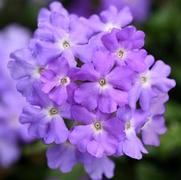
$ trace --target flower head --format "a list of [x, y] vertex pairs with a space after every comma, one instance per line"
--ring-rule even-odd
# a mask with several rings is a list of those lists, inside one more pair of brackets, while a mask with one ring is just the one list
[[[105, 175], [108, 179], [113, 177], [114, 164], [109, 158], [109, 156], [119, 157], [125, 155], [135, 159], [141, 159], [144, 154], [148, 153], [143, 144], [159, 146], [159, 136], [165, 133], [166, 129], [163, 116], [165, 111], [164, 105], [168, 98], [168, 91], [175, 86], [175, 81], [168, 78], [171, 68], [162, 61], [156, 61], [154, 64], [154, 59], [144, 48], [144, 32], [138, 30], [133, 26], [126, 26], [133, 20], [130, 11], [127, 7], [118, 10], [113, 6], [98, 15], [94, 15], [87, 19], [67, 12], [59, 2], [50, 3], [49, 9], [42, 9], [38, 18], [38, 27], [33, 38], [25, 49], [19, 50], [11, 55], [13, 60], [8, 64], [12, 75], [17, 81], [17, 88], [26, 98], [28, 104], [24, 109], [20, 117], [21, 123], [28, 125], [29, 133], [33, 138], [42, 139], [45, 144], [53, 144], [48, 149], [47, 154], [48, 164], [51, 169], [59, 169], [63, 172], [70, 172], [76, 163], [80, 163], [84, 165], [85, 170], [93, 180], [101, 179]], [[4, 88], [0, 85], [0, 90]]]

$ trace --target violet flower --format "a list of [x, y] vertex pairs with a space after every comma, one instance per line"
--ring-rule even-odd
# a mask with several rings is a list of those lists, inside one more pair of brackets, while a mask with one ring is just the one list
[[19, 115], [21, 114], [22, 108], [26, 105], [26, 101], [22, 97], [16, 90], [15, 83], [11, 78], [7, 66], [9, 60], [10, 60], [9, 56], [10, 52], [23, 47], [27, 44], [30, 37], [30, 32], [26, 29], [18, 25], [13, 24], [7, 27], [0, 32], [0, 54], [1, 58], [0, 65], [0, 166], [6, 168], [13, 164], [13, 163], [17, 161], [21, 153], [21, 148], [20, 143], [23, 144], [32, 141], [32, 138], [28, 135], [27, 131], [27, 127], [19, 123]]
[[[170, 76], [169, 75], [171, 70], [169, 66], [167, 65], [162, 61], [157, 61], [153, 66], [154, 60], [154, 59], [151, 55], [147, 56], [145, 61], [147, 65], [147, 70], [140, 74], [137, 79], [134, 85], [130, 91], [129, 96], [129, 104], [130, 104], [132, 108], [136, 108], [136, 103], [138, 99], [142, 108], [142, 109], [147, 110], [150, 106], [150, 102], [155, 93], [155, 89], [158, 90], [160, 91], [158, 92], [166, 93], [175, 86], [175, 81], [166, 77]], [[151, 70], [150, 68], [151, 66]]]
[[20, 119], [21, 123], [30, 125], [29, 126], [29, 134], [33, 137], [39, 138], [43, 139], [46, 144], [54, 143], [59, 144], [64, 142], [68, 139], [69, 132], [64, 122], [63, 118], [67, 118], [70, 119], [71, 117], [70, 112], [70, 108], [69, 104], [65, 104], [61, 106], [57, 106], [49, 101], [46, 97], [42, 97], [39, 99], [40, 105], [38, 106], [29, 106], [25, 107], [22, 114], [21, 115]]
[[[61, 7], [57, 6], [57, 10], [56, 7], [56, 3], [55, 5], [54, 3], [50, 5], [50, 12], [46, 10], [41, 11], [41, 13], [39, 16], [39, 28], [36, 30], [34, 39], [30, 45], [33, 50], [37, 53], [39, 57], [44, 59], [45, 60], [45, 64], [53, 59], [58, 57], [62, 55], [63, 57], [67, 58], [71, 66], [75, 66], [76, 64], [75, 59], [76, 53], [76, 49], [78, 45], [82, 45], [87, 43], [88, 41], [88, 37], [87, 30], [83, 25], [83, 24], [80, 19], [80, 18], [75, 15], [68, 15], [65, 10], [65, 12], [61, 10]], [[43, 15], [44, 17], [44, 12], [46, 15], [46, 19], [42, 18]], [[63, 13], [59, 13], [56, 11], [62, 12]]]
[[116, 148], [118, 144], [122, 129], [121, 123], [118, 119], [114, 118], [113, 118], [109, 115], [98, 112], [96, 114], [94, 113], [89, 112], [88, 110], [83, 107], [77, 106], [73, 106], [72, 111], [72, 118], [78, 121], [83, 124], [81, 125], [75, 126], [70, 134], [69, 139], [71, 143], [71, 144], [76, 145], [79, 151], [83, 152], [87, 152], [93, 156], [99, 158], [103, 157], [107, 155], [112, 155], [116, 152]]
[[63, 143], [65, 144], [58, 145], [54, 145], [48, 148], [46, 155], [47, 155], [48, 165], [51, 169], [59, 169], [64, 173], [70, 172], [74, 166], [78, 163], [78, 159], [76, 149], [75, 147], [68, 143]]
[[148, 16], [150, 12], [151, 0], [110, 0], [112, 1], [108, 0], [101, 0], [102, 4], [102, 8], [104, 9], [110, 7], [108, 6], [112, 5], [116, 6], [119, 10], [120, 9], [126, 6], [130, 8], [131, 12], [132, 13], [135, 20], [141, 22], [142, 22], [147, 19]]
[[113, 177], [113, 174], [115, 167], [114, 163], [110, 159], [106, 157], [100, 158], [96, 158], [92, 156], [87, 153], [82, 153], [77, 150], [74, 146], [67, 142], [60, 145], [54, 145], [48, 148], [47, 153], [48, 166], [52, 169], [59, 169], [63, 172], [65, 173], [70, 172], [75, 165], [79, 163], [82, 163], [86, 172], [88, 173], [91, 178], [91, 179], [95, 180], [102, 179], [103, 175], [104, 175], [109, 179]]
[[142, 153], [148, 153], [146, 149], [144, 147], [141, 141], [137, 135], [137, 134], [140, 130], [140, 129], [146, 120], [147, 114], [141, 111], [133, 111], [128, 107], [123, 107], [118, 109], [117, 114], [118, 118], [121, 120], [124, 125], [124, 134], [119, 144], [117, 153], [118, 155], [122, 155], [124, 154], [133, 158], [137, 159], [141, 159], [142, 157]]
[[85, 171], [88, 173], [91, 178], [91, 179], [96, 180], [102, 179], [103, 175], [107, 178], [110, 179], [114, 176], [114, 172], [115, 166], [114, 162], [107, 157], [100, 158], [96, 158], [88, 154], [80, 154], [79, 156], [81, 155], [80, 160], [80, 162], [82, 162], [84, 166]]
[[158, 146], [160, 145], [160, 141], [159, 136], [165, 133], [167, 130], [165, 123], [165, 119], [163, 113], [164, 115], [165, 110], [165, 106], [166, 100], [167, 102], [169, 98], [167, 94], [164, 94], [160, 93], [160, 94], [152, 98], [151, 104], [150, 107], [149, 115], [146, 122], [145, 123], [141, 129], [143, 143], [147, 145]]
[[111, 113], [116, 111], [117, 107], [123, 105], [127, 103], [127, 93], [131, 86], [133, 79], [133, 73], [128, 69], [120, 67], [114, 67], [114, 60], [107, 54], [103, 52], [97, 51], [92, 59], [92, 63], [88, 63], [82, 66], [81, 70], [76, 75], [77, 80], [86, 81], [85, 83], [81, 84], [75, 92], [74, 98], [76, 102], [84, 106], [90, 110], [95, 110], [97, 107], [101, 111], [105, 113]]
[[107, 50], [111, 52], [116, 60], [117, 64], [121, 66], [127, 66], [133, 70], [137, 72], [143, 72], [146, 68], [146, 64], [145, 66], [144, 60], [146, 56], [146, 51], [140, 48], [142, 48], [144, 44], [144, 34], [142, 31], [138, 31], [134, 28], [136, 27], [129, 26], [121, 30], [114, 29], [112, 32], [107, 34], [102, 37], [102, 41]]
[[83, 25], [84, 23], [86, 27], [87, 26], [92, 30], [92, 34], [94, 34], [100, 32], [109, 32], [114, 28], [122, 28], [129, 24], [132, 20], [132, 16], [130, 11], [129, 8], [125, 7], [119, 10], [115, 7], [114, 6], [110, 6], [107, 10], [101, 12], [100, 15], [101, 16], [95, 15], [91, 15], [89, 19], [82, 19]]
[[55, 102], [59, 105], [61, 105], [65, 103], [67, 101], [69, 92], [71, 87], [75, 85], [71, 82], [71, 69], [66, 59], [64, 58], [59, 58], [61, 59], [57, 59], [56, 62], [54, 62], [52, 61], [49, 65], [46, 70], [44, 70], [41, 76], [42, 86], [42, 91], [49, 94], [49, 98]]

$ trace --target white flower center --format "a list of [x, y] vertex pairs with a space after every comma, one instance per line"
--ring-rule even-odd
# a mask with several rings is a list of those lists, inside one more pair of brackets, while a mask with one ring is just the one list
[[66, 41], [63, 41], [62, 45], [64, 49], [66, 49], [70, 48], [70, 43], [69, 42], [65, 40]]
[[134, 132], [135, 131], [134, 126], [133, 120], [132, 119], [128, 121], [125, 123], [125, 130], [124, 130], [127, 135], [128, 135]]
[[148, 72], [149, 73], [144, 73], [140, 75], [140, 81], [143, 87], [147, 87], [150, 86], [150, 73]]
[[44, 67], [39, 67], [38, 69], [38, 73], [41, 74], [42, 74], [45, 69]]
[[60, 84], [63, 86], [67, 86], [70, 82], [70, 81], [69, 77], [65, 76], [65, 77], [60, 78]]
[[67, 36], [65, 38], [61, 39], [58, 41], [56, 42], [58, 43], [56, 43], [59, 48], [65, 50], [70, 48], [71, 46], [71, 42]]
[[121, 49], [117, 51], [117, 54], [118, 58], [122, 59], [124, 56], [124, 51]]
[[106, 80], [103, 78], [99, 80], [100, 87], [101, 85], [102, 87], [106, 85]]
[[131, 127], [131, 121], [127, 121], [125, 124], [125, 130], [129, 130]]
[[105, 25], [104, 31], [109, 32], [111, 32], [113, 28], [119, 28], [116, 24], [108, 23]]
[[41, 75], [45, 69], [44, 67], [36, 67], [34, 70], [33, 77], [37, 79], [39, 79]]
[[59, 113], [57, 109], [54, 107], [49, 110], [49, 115], [52, 116], [57, 115]]
[[96, 131], [101, 131], [102, 129], [102, 127], [101, 122], [97, 121], [94, 123], [94, 127]]
[[60, 113], [59, 109], [52, 105], [50, 105], [50, 106], [42, 110], [42, 113], [48, 118], [44, 119], [47, 121], [45, 122], [49, 122], [53, 119], [51, 118], [57, 117], [61, 114]]

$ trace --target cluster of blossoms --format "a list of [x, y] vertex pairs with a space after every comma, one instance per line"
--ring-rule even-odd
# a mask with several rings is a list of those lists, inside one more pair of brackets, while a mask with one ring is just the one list
[[162, 61], [158, 61], [154, 62], [154, 58], [143, 49], [144, 43], [144, 32], [137, 30], [135, 27], [127, 25], [132, 21], [132, 16], [128, 8], [124, 8], [119, 11], [113, 6], [97, 15], [92, 15], [89, 19], [70, 14], [57, 2], [53, 2], [48, 9], [41, 9], [38, 19], [38, 27], [28, 46], [11, 54], [12, 60], [9, 65], [13, 78], [17, 80], [17, 88], [26, 98], [29, 104], [23, 111], [20, 118], [21, 123], [29, 125], [29, 134], [33, 137], [40, 139], [46, 144], [51, 144], [47, 151], [48, 166], [53, 169], [60, 169], [63, 173], [70, 172], [75, 164], [82, 163], [86, 171], [92, 179], [102, 179], [103, 174], [108, 178], [113, 178], [114, 164], [108, 157], [120, 157], [125, 155], [135, 159], [141, 159], [143, 153], [148, 153], [144, 145], [159, 146], [159, 136], [166, 132], [164, 119], [165, 103], [168, 99], [168, 91], [175, 86], [175, 81], [168, 78], [171, 68]]
[[[0, 166], [5, 168], [9, 166], [17, 160], [20, 154], [21, 149], [20, 146], [23, 143], [27, 143], [32, 139], [28, 135], [27, 127], [19, 123], [19, 116], [23, 108], [26, 104], [26, 102], [19, 92], [17, 92], [15, 84], [10, 75], [7, 66], [9, 59], [9, 53], [17, 49], [17, 48], [21, 48], [25, 46], [28, 42], [30, 37], [30, 33], [25, 29], [20, 26], [16, 25], [11, 25], [3, 29], [0, 33], [0, 58], [1, 56], [0, 63]], [[16, 34], [16, 36], [13, 35]]]

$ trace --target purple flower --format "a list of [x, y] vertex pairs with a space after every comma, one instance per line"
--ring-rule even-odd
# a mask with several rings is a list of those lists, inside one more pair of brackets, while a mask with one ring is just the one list
[[[2, 89], [3, 93], [6, 88], [6, 91], [15, 93], [16, 94], [15, 82], [11, 79], [7, 66], [9, 59], [10, 61], [9, 55], [10, 53], [18, 48], [20, 48], [26, 45], [28, 42], [30, 35], [30, 34], [27, 29], [15, 24], [11, 25], [10, 25], [2, 30], [0, 33], [0, 54], [1, 58], [0, 65], [0, 75], [1, 81], [0, 86], [0, 90]], [[16, 36], [14, 36], [14, 33], [16, 33]]]
[[29, 126], [29, 134], [33, 137], [39, 138], [43, 139], [46, 144], [49, 144], [54, 142], [57, 144], [63, 143], [67, 140], [69, 133], [69, 131], [66, 126], [64, 122], [64, 118], [70, 119], [70, 108], [69, 104], [65, 104], [61, 106], [57, 106], [52, 103], [45, 97], [41, 97], [39, 106], [29, 106], [25, 107], [22, 114], [21, 115], [20, 119], [21, 123], [30, 125]]
[[10, 61], [9, 54], [17, 48], [21, 48], [27, 45], [28, 41], [30, 37], [30, 32], [26, 29], [18, 25], [13, 24], [3, 29], [0, 33], [0, 54], [1, 58], [0, 65], [0, 166], [6, 168], [16, 161], [20, 157], [21, 148], [19, 144], [28, 143], [33, 139], [27, 134], [27, 127], [22, 127], [22, 124], [19, 123], [19, 116], [21, 112], [23, 107], [26, 103], [24, 99], [21, 96], [16, 90], [15, 83], [11, 78], [7, 66], [9, 59]]
[[133, 111], [128, 107], [123, 107], [118, 109], [117, 114], [118, 117], [124, 125], [124, 135], [123, 135], [118, 147], [117, 153], [118, 155], [122, 155], [124, 154], [130, 157], [137, 159], [141, 159], [142, 157], [142, 153], [147, 153], [147, 151], [144, 147], [141, 141], [137, 135], [137, 134], [140, 130], [142, 126], [146, 120], [147, 116], [147, 114], [141, 111]]
[[87, 63], [92, 61], [91, 57], [93, 57], [95, 52], [98, 51], [102, 51], [104, 52], [108, 50], [104, 47], [104, 46], [101, 40], [101, 39], [103, 35], [102, 33], [99, 33], [95, 35], [90, 38], [88, 43], [83, 46], [80, 46], [76, 49], [78, 50], [77, 53], [77, 57], [82, 61], [80, 62]]
[[130, 91], [129, 96], [129, 103], [132, 108], [135, 108], [136, 106], [136, 102], [139, 100], [141, 107], [144, 110], [148, 110], [148, 109], [150, 106], [150, 102], [155, 93], [155, 89], [160, 91], [158, 92], [161, 92], [166, 93], [176, 85], [174, 84], [176, 84], [174, 80], [168, 78], [169, 75], [171, 70], [169, 66], [167, 65], [162, 61], [157, 61], [153, 66], [154, 60], [155, 59], [151, 56], [147, 56], [145, 61], [147, 65], [147, 70], [140, 74], [137, 79], [134, 85]]
[[[38, 27], [39, 27], [47, 25], [47, 22], [53, 23], [54, 22], [58, 19], [54, 17], [61, 16], [63, 16], [65, 19], [65, 16], [67, 20], [68, 16], [68, 12], [60, 3], [55, 1], [56, 2], [52, 2], [49, 6], [49, 9], [45, 8], [42, 8], [39, 13], [38, 18]], [[60, 26], [60, 23], [59, 24]]]
[[30, 46], [36, 53], [40, 59], [42, 59], [41, 58], [45, 60], [45, 64], [52, 60], [53, 59], [58, 57], [61, 56], [65, 57], [69, 62], [71, 66], [75, 66], [76, 64], [75, 58], [76, 54], [76, 50], [77, 46], [85, 44], [88, 42], [88, 37], [87, 30], [82, 23], [80, 19], [80, 18], [75, 15], [67, 15], [65, 12], [61, 13], [56, 12], [52, 11], [48, 16], [49, 18], [46, 17], [45, 19], [41, 18], [43, 17], [42, 13], [39, 17], [40, 24], [38, 29], [36, 30], [34, 38]]
[[110, 179], [114, 176], [114, 172], [115, 166], [114, 162], [112, 161], [108, 158], [107, 157], [97, 158], [94, 157], [89, 155], [90, 154], [81, 154], [80, 162], [83, 163], [85, 170], [93, 180], [97, 180], [102, 179], [102, 178], [104, 174], [106, 178]]
[[87, 26], [91, 29], [92, 29], [92, 34], [94, 34], [100, 32], [110, 32], [113, 28], [117, 28], [119, 29], [126, 26], [127, 25], [132, 21], [132, 16], [130, 12], [129, 8], [126, 7], [121, 9], [122, 10], [117, 10], [117, 8], [113, 6], [112, 6], [107, 10], [106, 10], [100, 13], [100, 16], [96, 15], [92, 15], [89, 19], [84, 19], [83, 22]]
[[17, 84], [16, 86], [18, 91], [21, 92], [22, 95], [26, 97], [27, 100], [33, 104], [36, 104], [35, 101], [36, 92], [40, 89], [40, 81], [41, 73], [44, 71], [45, 67], [41, 62], [39, 58], [38, 60], [37, 58], [31, 50], [27, 48], [19, 50], [18, 50], [11, 54], [11, 58], [14, 59], [8, 63], [8, 67], [11, 73], [11, 75], [16, 81], [17, 79]]
[[83, 124], [81, 125], [75, 126], [70, 134], [69, 139], [71, 143], [71, 144], [75, 144], [79, 151], [83, 152], [87, 152], [91, 155], [95, 157], [99, 158], [103, 157], [107, 155], [112, 155], [116, 152], [116, 148], [118, 144], [118, 142], [122, 132], [121, 133], [122, 127], [120, 122], [117, 118], [113, 118], [109, 115], [98, 112], [96, 113], [92, 113], [84, 108], [76, 105], [72, 107], [72, 118]]
[[48, 165], [51, 169], [59, 169], [64, 173], [70, 172], [72, 169], [78, 162], [77, 152], [75, 147], [68, 143], [63, 143], [65, 144], [58, 145], [54, 145], [48, 148], [46, 155], [47, 155]]
[[90, 110], [93, 110], [97, 108], [101, 111], [107, 113], [111, 113], [116, 111], [118, 106], [123, 105], [127, 103], [127, 91], [131, 88], [132, 78], [133, 73], [128, 69], [120, 67], [114, 67], [114, 62], [112, 58], [107, 54], [103, 52], [99, 51], [100, 52], [95, 52], [94, 56], [92, 59], [92, 63], [88, 63], [83, 65], [78, 73], [76, 79], [82, 81], [86, 81], [85, 83], [81, 84], [75, 92], [74, 98], [76, 102], [84, 106]]
[[43, 71], [41, 78], [42, 84], [42, 88], [43, 92], [48, 93], [50, 99], [57, 103], [58, 105], [62, 105], [63, 104], [67, 101], [68, 97], [68, 92], [71, 91], [71, 87], [75, 85], [71, 82], [71, 70], [69, 65], [66, 59], [64, 58], [60, 58], [56, 60], [51, 62], [48, 67], [45, 71]]
[[111, 33], [106, 34], [102, 37], [102, 41], [107, 50], [111, 52], [113, 56], [116, 60], [117, 64], [121, 66], [126, 66], [133, 70], [137, 72], [143, 72], [146, 68], [146, 66], [144, 62], [146, 55], [146, 51], [142, 49], [143, 50], [139, 50], [143, 47], [144, 43], [144, 34], [142, 31], [138, 31], [134, 28], [136, 27], [129, 26], [121, 30], [114, 29]]
[[100, 0], [102, 1], [102, 5], [103, 9], [107, 8], [111, 5], [115, 5], [118, 9], [120, 9], [126, 6], [128, 6], [130, 9], [132, 13], [135, 20], [138, 21], [144, 21], [147, 17], [149, 13], [150, 9], [150, 4], [151, 6], [150, 0], [110, 0], [112, 1], [108, 0]]
[[[27, 104], [20, 94], [16, 92], [15, 88], [13, 89], [9, 89], [4, 92], [2, 90], [1, 92], [2, 98], [1, 96], [0, 103], [0, 118], [2, 118], [6, 121], [7, 125], [11, 132], [12, 130], [15, 135], [16, 133], [17, 142], [19, 141], [23, 142], [27, 142], [27, 143], [32, 141], [32, 138], [28, 135], [27, 128], [27, 127], [22, 125], [19, 121], [19, 115], [21, 114], [23, 107]], [[8, 108], [8, 112], [7, 114], [7, 110]]]
[[147, 120], [141, 130], [142, 136], [142, 137], [144, 144], [149, 145], [155, 146], [159, 146], [160, 144], [159, 136], [165, 133], [167, 129], [165, 123], [164, 115], [163, 115], [165, 111], [165, 104], [167, 100], [168, 102], [168, 96], [167, 94], [157, 93], [160, 94], [152, 98], [149, 112], [149, 116], [148, 116]]
[[54, 145], [48, 148], [46, 155], [47, 155], [48, 165], [51, 169], [59, 169], [64, 173], [70, 172], [74, 166], [78, 163], [82, 163], [85, 169], [85, 170], [93, 180], [103, 179], [102, 178], [104, 174], [109, 179], [113, 177], [115, 165], [114, 164], [110, 159], [106, 157], [100, 158], [96, 158], [92, 156], [87, 153], [82, 153], [78, 151], [77, 150], [74, 146], [67, 142], [66, 143], [59, 145]]

